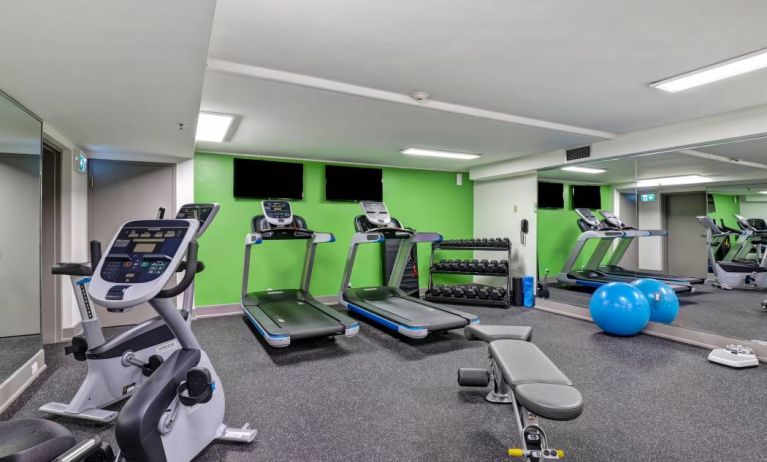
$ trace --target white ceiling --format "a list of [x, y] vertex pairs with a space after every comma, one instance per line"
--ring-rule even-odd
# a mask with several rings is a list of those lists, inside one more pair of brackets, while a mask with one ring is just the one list
[[745, 140], [737, 142], [723, 144], [715, 146], [708, 146], [700, 150], [724, 156], [732, 159], [736, 159], [754, 162], [767, 163], [767, 138], [760, 138], [762, 139]]
[[[450, 170], [463, 170], [471, 166], [561, 147], [588, 144], [595, 138], [453, 114], [273, 82], [234, 75], [208, 72], [203, 95], [202, 110], [243, 115], [231, 141], [224, 143], [199, 142], [196, 149], [223, 152], [261, 154], [347, 162], [354, 162]], [[400, 150], [408, 146], [439, 148], [455, 151], [483, 153], [481, 158], [471, 161], [426, 158], [401, 155]]]
[[[337, 0], [136, 0], [128, 2], [111, 0], [4, 0], [0, 21], [0, 86], [90, 153], [151, 154], [190, 157], [198, 109], [235, 113], [241, 116], [240, 128], [229, 143], [199, 145], [197, 149], [465, 171], [470, 166], [590, 143], [597, 137], [420, 108], [203, 69], [206, 57], [299, 74], [406, 95], [417, 89], [429, 91], [433, 100], [611, 133], [621, 133], [767, 104], [767, 70], [673, 95], [647, 87], [652, 82], [767, 46], [767, 2], [755, 0], [631, 0], [616, 2], [593, 0], [482, 0], [468, 3], [460, 0], [381, 1]], [[405, 159], [397, 151], [410, 145], [485, 154], [474, 162]], [[176, 123], [184, 121], [187, 130], [179, 131]]]
[[[216, 0], [133, 0], [129, 1], [55, 0], [3, 0], [0, 17], [0, 87], [70, 138], [73, 142], [92, 153], [126, 153], [189, 157], [193, 155], [194, 135]], [[178, 130], [178, 121], [187, 124], [184, 131]]]
[[210, 57], [404, 93], [420, 89], [429, 91], [435, 99], [600, 130], [620, 133], [767, 104], [767, 70], [674, 95], [649, 88], [648, 83], [766, 47], [767, 31], [764, 26], [767, 2], [719, 0], [641, 0], [610, 2], [599, 0], [538, 0], [482, 0], [468, 3], [462, 0], [437, 0], [368, 2], [356, 0], [219, 0], [211, 44]]

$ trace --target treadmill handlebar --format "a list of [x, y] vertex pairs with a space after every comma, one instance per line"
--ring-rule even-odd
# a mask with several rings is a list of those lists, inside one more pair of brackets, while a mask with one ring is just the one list
[[333, 233], [320, 232], [316, 232], [306, 229], [290, 227], [283, 228], [275, 228], [262, 232], [252, 232], [247, 234], [245, 238], [245, 246], [263, 243], [264, 240], [270, 240], [271, 236], [275, 234], [284, 236], [290, 234], [296, 239], [312, 239], [314, 243], [322, 243], [335, 242], [335, 237]]

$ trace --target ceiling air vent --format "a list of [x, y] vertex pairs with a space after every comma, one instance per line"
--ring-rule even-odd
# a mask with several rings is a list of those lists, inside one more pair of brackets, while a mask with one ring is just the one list
[[570, 149], [566, 151], [566, 160], [571, 161], [580, 159], [589, 158], [591, 154], [591, 146], [584, 146], [578, 148]]

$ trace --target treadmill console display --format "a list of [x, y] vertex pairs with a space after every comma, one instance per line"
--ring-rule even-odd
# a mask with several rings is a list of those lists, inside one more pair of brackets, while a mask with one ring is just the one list
[[210, 224], [220, 208], [219, 204], [215, 203], [192, 203], [183, 205], [177, 214], [175, 219], [195, 219], [199, 221], [200, 225], [197, 235], [201, 236]]
[[169, 220], [173, 225], [158, 227], [149, 222], [136, 221], [127, 225], [120, 230], [103, 261], [100, 276], [104, 281], [111, 283], [129, 284], [150, 282], [161, 276], [168, 268], [174, 256], [177, 252], [189, 228], [188, 222], [183, 221]]
[[366, 217], [369, 222], [380, 227], [387, 226], [391, 223], [391, 218], [385, 204], [382, 202], [376, 202], [364, 201], [360, 203]]
[[599, 220], [589, 209], [583, 208], [576, 208], [575, 211], [578, 215], [582, 217], [582, 219], [590, 225], [597, 227], [599, 226]]
[[284, 227], [293, 223], [293, 216], [290, 203], [288, 201], [280, 200], [264, 200], [261, 204], [264, 215], [268, 223], [280, 227]]
[[604, 218], [605, 222], [612, 227], [620, 229], [628, 227], [625, 223], [624, 223], [616, 216], [609, 211], [600, 211], [600, 213]]
[[749, 218], [747, 221], [755, 230], [764, 232], [767, 231], [767, 223], [764, 219], [760, 218]]

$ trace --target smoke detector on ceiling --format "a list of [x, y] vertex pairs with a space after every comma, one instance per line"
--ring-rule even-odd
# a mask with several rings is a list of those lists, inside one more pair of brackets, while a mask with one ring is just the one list
[[410, 95], [414, 100], [419, 102], [423, 102], [429, 99], [430, 98], [430, 94], [429, 93], [425, 91], [417, 90], [418, 91], [413, 91]]

